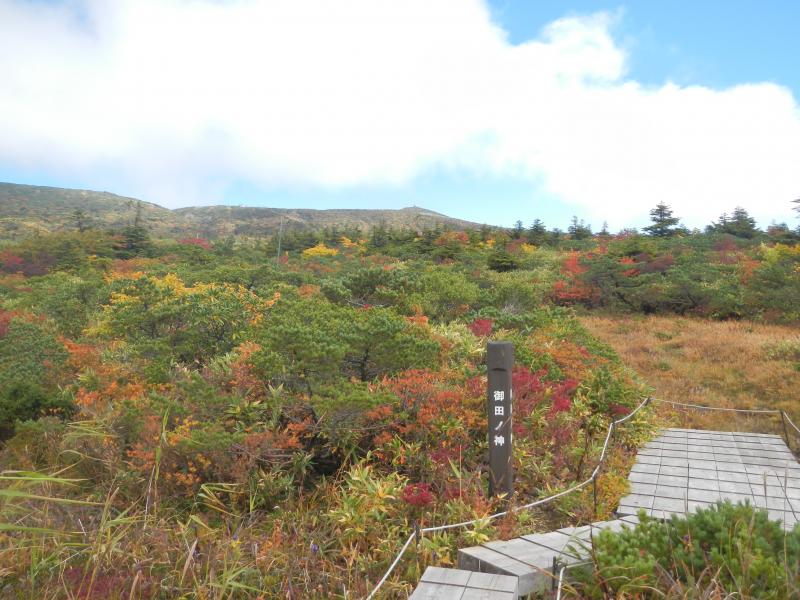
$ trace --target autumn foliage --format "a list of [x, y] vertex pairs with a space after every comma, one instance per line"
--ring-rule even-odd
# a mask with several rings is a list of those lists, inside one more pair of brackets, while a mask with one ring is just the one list
[[[566, 488], [591, 473], [611, 420], [630, 413], [647, 391], [640, 381], [576, 321], [576, 308], [710, 316], [719, 319], [796, 319], [799, 252], [793, 243], [749, 244], [635, 236], [553, 240], [546, 231], [535, 239], [500, 231], [336, 230], [286, 233], [279, 250], [275, 238], [147, 240], [141, 229], [122, 232], [61, 234], [4, 246], [0, 254], [0, 403], [3, 413], [1, 463], [4, 469], [0, 523], [14, 526], [0, 531], [0, 588], [14, 596], [47, 598], [146, 597], [250, 598], [365, 597], [414, 526], [483, 518], [506, 504], [487, 495], [486, 340], [509, 340], [515, 347], [513, 434], [518, 503]], [[622, 485], [610, 475], [599, 482], [600, 514], [580, 496], [475, 528], [428, 537], [390, 578], [388, 597], [405, 597], [424, 565], [454, 563], [457, 546], [608, 516]], [[652, 415], [644, 410], [618, 433], [611, 451], [619, 467], [652, 428]]]

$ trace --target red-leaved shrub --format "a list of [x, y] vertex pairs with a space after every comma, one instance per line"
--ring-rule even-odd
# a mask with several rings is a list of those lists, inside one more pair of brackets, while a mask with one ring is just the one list
[[402, 497], [405, 502], [413, 506], [420, 507], [425, 507], [432, 503], [434, 498], [432, 493], [430, 484], [424, 483], [414, 483], [406, 486], [402, 493]]
[[487, 319], [476, 319], [468, 326], [474, 335], [482, 337], [488, 336], [492, 333], [493, 329], [493, 322], [491, 319]]

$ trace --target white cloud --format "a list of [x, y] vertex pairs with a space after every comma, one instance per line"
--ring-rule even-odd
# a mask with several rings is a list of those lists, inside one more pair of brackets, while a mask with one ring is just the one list
[[761, 219], [790, 218], [789, 201], [800, 193], [800, 109], [786, 88], [758, 83], [722, 90], [672, 85], [650, 89], [626, 78], [626, 55], [611, 33], [613, 18], [605, 14], [555, 21], [535, 40], [519, 45], [510, 44], [481, 1], [411, 0], [302, 0], [263, 2], [244, 0], [75, 0], [62, 5], [0, 0], [0, 164], [61, 171], [109, 168], [122, 173], [151, 199], [173, 205], [196, 202], [205, 182], [242, 180], [258, 185], [346, 186], [403, 183], [432, 168], [452, 168], [526, 179], [562, 200], [581, 206], [588, 217], [617, 226], [642, 218], [656, 201], [665, 200], [691, 224], [701, 224], [740, 203]]

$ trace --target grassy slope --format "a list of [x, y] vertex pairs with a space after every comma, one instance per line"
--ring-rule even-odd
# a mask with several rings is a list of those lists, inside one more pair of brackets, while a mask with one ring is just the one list
[[[358, 226], [365, 230], [382, 223], [390, 227], [407, 227], [417, 229], [432, 228], [438, 225], [462, 229], [473, 229], [481, 226], [477, 223], [456, 219], [418, 207], [411, 207], [398, 210], [345, 210], [280, 209], [261, 207], [227, 206], [190, 207], [172, 210], [144, 201], [142, 219], [155, 236], [200, 236], [213, 238], [231, 235], [267, 236], [277, 231], [283, 219], [288, 229], [319, 229], [330, 226]], [[106, 192], [4, 183], [0, 182], [0, 238], [17, 240], [34, 234], [75, 228], [74, 211], [79, 208], [85, 212], [89, 224], [96, 227], [118, 229], [133, 222], [136, 200]]]
[[[675, 317], [603, 316], [584, 316], [581, 321], [592, 333], [612, 346], [627, 365], [634, 369], [654, 390], [655, 397], [676, 401], [725, 407], [750, 408], [762, 407], [784, 409], [797, 423], [800, 418], [800, 363], [792, 360], [777, 360], [769, 357], [768, 347], [786, 340], [800, 340], [800, 328], [744, 322], [718, 322]], [[671, 416], [675, 424], [707, 428], [775, 430], [778, 424], [761, 418], [732, 417], [730, 413], [680, 413]]]

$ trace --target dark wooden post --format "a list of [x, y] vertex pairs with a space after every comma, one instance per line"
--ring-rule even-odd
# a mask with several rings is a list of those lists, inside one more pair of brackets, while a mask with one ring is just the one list
[[489, 342], [487, 350], [487, 366], [488, 386], [487, 401], [488, 423], [489, 461], [490, 470], [489, 483], [489, 496], [505, 494], [509, 498], [513, 493], [512, 432], [512, 372], [514, 361], [514, 348], [511, 342]]

